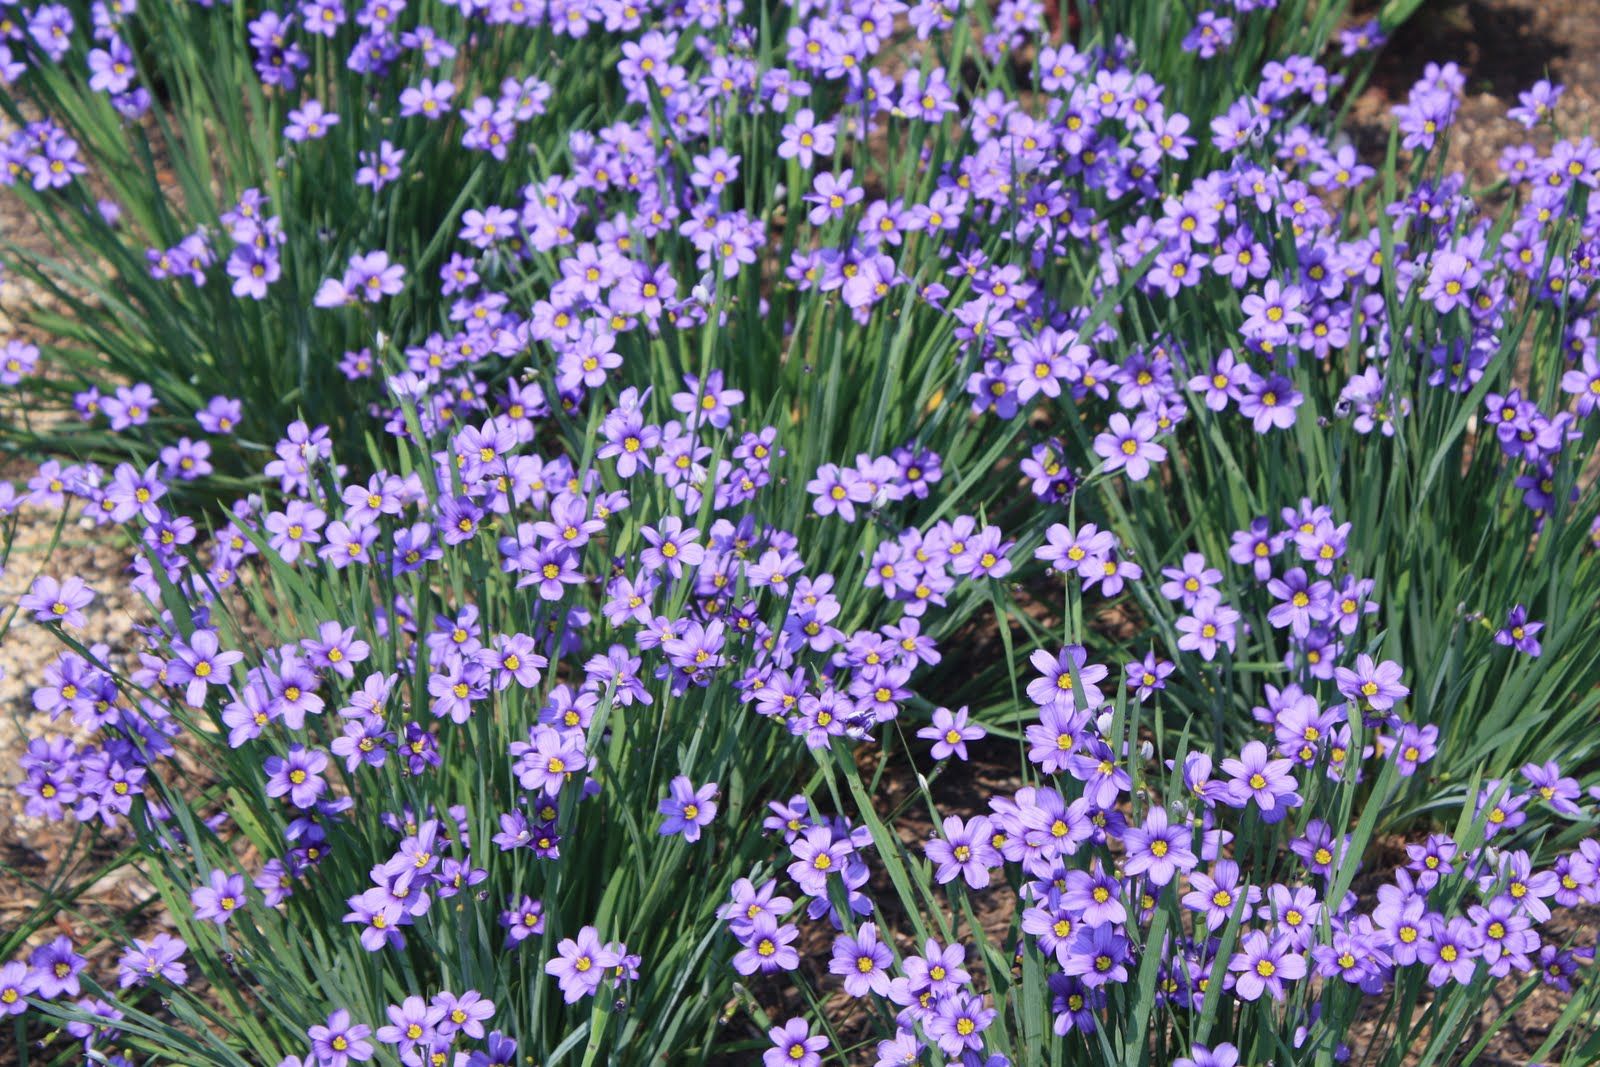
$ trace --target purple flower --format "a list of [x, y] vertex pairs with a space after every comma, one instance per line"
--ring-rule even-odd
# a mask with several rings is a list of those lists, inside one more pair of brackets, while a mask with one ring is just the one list
[[1229, 557], [1236, 565], [1253, 567], [1254, 576], [1258, 582], [1266, 582], [1272, 575], [1271, 560], [1281, 549], [1287, 540], [1285, 536], [1272, 533], [1268, 518], [1256, 518], [1248, 530], [1235, 532], [1232, 536], [1232, 544], [1229, 550]]
[[436, 82], [424, 77], [417, 87], [404, 89], [399, 96], [401, 107], [400, 113], [402, 117], [420, 116], [429, 120], [441, 118], [451, 110], [450, 102], [455, 92], [455, 86], [447, 81]]
[[1078, 978], [1088, 989], [1097, 989], [1110, 983], [1122, 983], [1128, 980], [1127, 964], [1132, 955], [1128, 939], [1111, 925], [1094, 926], [1080, 925], [1069, 942], [1060, 946], [1057, 953], [1064, 974]]
[[369, 644], [355, 637], [356, 631], [354, 627], [343, 627], [336, 621], [319, 623], [317, 639], [304, 639], [301, 643], [313, 667], [331, 670], [346, 679], [354, 679], [354, 665], [366, 660], [370, 652]]
[[1127, 922], [1127, 912], [1121, 898], [1121, 884], [1118, 879], [1101, 870], [1097, 861], [1089, 871], [1069, 870], [1061, 894], [1061, 903], [1064, 907], [1081, 913], [1085, 922], [1095, 925], [1108, 923], [1121, 924]]
[[1408, 777], [1414, 775], [1419, 766], [1430, 761], [1437, 752], [1438, 727], [1431, 724], [1419, 727], [1411, 723], [1404, 723], [1391, 743], [1396, 765], [1401, 776]]
[[569, 775], [581, 770], [588, 764], [579, 739], [549, 725], [538, 724], [530, 729], [528, 742], [513, 742], [508, 749], [514, 758], [513, 769], [523, 789], [542, 790], [547, 797], [555, 797], [561, 790]]
[[430, 1005], [421, 996], [408, 996], [401, 1005], [389, 1005], [385, 1010], [390, 1023], [379, 1028], [375, 1034], [379, 1041], [399, 1048], [402, 1059], [409, 1063], [417, 1059], [416, 1050], [431, 1044], [445, 1013], [444, 1005]]
[[1083, 745], [1088, 735], [1085, 730], [1089, 721], [1090, 711], [1063, 710], [1057, 703], [1041, 709], [1040, 722], [1026, 727], [1025, 737], [1029, 744], [1028, 759], [1047, 773], [1053, 774], [1067, 768], [1076, 749]]
[[724, 387], [724, 376], [722, 370], [712, 370], [707, 376], [703, 387], [695, 375], [684, 375], [686, 391], [673, 394], [671, 403], [674, 410], [689, 417], [687, 421], [692, 425], [704, 420], [715, 428], [726, 428], [730, 423], [732, 415], [731, 408], [743, 402], [746, 396], [742, 391]]
[[123, 93], [130, 87], [134, 78], [133, 55], [127, 44], [119, 38], [114, 37], [110, 40], [108, 49], [92, 49], [88, 56], [88, 66], [91, 72], [89, 86], [91, 90], [111, 94]]
[[708, 155], [696, 155], [692, 160], [691, 185], [706, 191], [708, 195], [715, 196], [739, 177], [740, 157], [729, 153], [721, 147], [715, 147]]
[[211, 446], [205, 441], [195, 442], [184, 436], [174, 444], [164, 447], [159, 454], [163, 471], [168, 477], [188, 481], [198, 480], [212, 473], [214, 469], [209, 461]]
[[837, 839], [829, 826], [819, 825], [810, 828], [790, 845], [796, 859], [785, 868], [789, 875], [808, 896], [825, 896], [827, 892], [827, 876], [842, 873], [853, 849], [848, 837]]
[[808, 214], [808, 221], [814, 226], [822, 226], [831, 219], [841, 217], [848, 208], [860, 202], [865, 196], [864, 190], [853, 184], [853, 170], [847, 168], [837, 175], [826, 172], [817, 175], [812, 182], [812, 191], [804, 195], [805, 202], [813, 205]]
[[387, 252], [379, 249], [371, 252], [351, 256], [344, 280], [347, 289], [369, 303], [376, 303], [384, 297], [398, 294], [404, 289], [405, 267], [397, 263], [391, 263]]
[[1401, 147], [1408, 150], [1428, 151], [1433, 148], [1439, 135], [1453, 123], [1456, 110], [1455, 93], [1437, 90], [1420, 82], [1413, 90], [1407, 103], [1395, 106], [1394, 110], [1402, 136]]
[[804, 1019], [793, 1018], [781, 1026], [772, 1027], [767, 1034], [773, 1046], [763, 1053], [763, 1067], [821, 1067], [822, 1062], [821, 1053], [830, 1043], [825, 1035], [811, 1035]]
[[782, 138], [777, 150], [778, 157], [785, 159], [798, 159], [802, 168], [811, 168], [817, 154], [826, 155], [833, 153], [835, 145], [835, 128], [832, 122], [817, 123], [815, 113], [809, 108], [802, 108], [796, 114], [793, 122], [786, 124], [782, 130]]
[[1243, 298], [1242, 307], [1247, 319], [1242, 329], [1246, 337], [1276, 345], [1286, 344], [1290, 339], [1290, 328], [1305, 325], [1308, 321], [1300, 309], [1303, 303], [1303, 297], [1299, 287], [1292, 285], [1285, 287], [1276, 279], [1268, 279], [1260, 294], [1251, 293]]
[[362, 151], [359, 156], [362, 165], [355, 176], [355, 185], [368, 186], [376, 193], [400, 178], [400, 166], [407, 152], [397, 149], [389, 140], [383, 140], [377, 151]]
[[903, 962], [907, 990], [915, 995], [930, 991], [939, 996], [949, 996], [971, 981], [971, 974], [964, 968], [965, 950], [959, 943], [942, 948], [936, 940], [929, 938], [924, 942], [923, 955], [909, 955]]
[[1287, 813], [1287, 809], [1298, 805], [1302, 800], [1295, 791], [1296, 782], [1289, 772], [1293, 761], [1286, 759], [1271, 759], [1267, 746], [1259, 741], [1251, 741], [1244, 748], [1239, 758], [1221, 760], [1221, 768], [1230, 775], [1229, 793], [1233, 803], [1241, 808], [1254, 800], [1265, 822], [1278, 822]]
[[1178, 873], [1193, 870], [1199, 861], [1191, 850], [1192, 833], [1186, 826], [1171, 826], [1165, 808], [1155, 806], [1149, 812], [1142, 827], [1126, 827], [1122, 838], [1125, 851], [1124, 872], [1131, 876], [1142, 875], [1158, 886], [1165, 886], [1174, 880]]
[[917, 737], [935, 741], [931, 751], [933, 758], [941, 760], [953, 755], [959, 760], [965, 761], [968, 757], [966, 742], [980, 740], [988, 734], [982, 726], [968, 723], [968, 709], [963, 707], [953, 713], [947, 708], [938, 706], [933, 713], [931, 725], [918, 730]]
[[25, 375], [31, 374], [36, 368], [39, 357], [39, 350], [37, 346], [13, 339], [7, 341], [0, 351], [0, 385], [11, 386], [19, 384]]
[[1580, 368], [1566, 371], [1561, 380], [1561, 386], [1564, 391], [1577, 396], [1576, 410], [1579, 415], [1586, 416], [1593, 414], [1600, 406], [1600, 361], [1594, 352], [1586, 352], [1582, 357]]
[[1256, 379], [1240, 401], [1240, 413], [1251, 419], [1256, 432], [1265, 433], [1274, 428], [1285, 429], [1293, 425], [1296, 419], [1295, 409], [1303, 403], [1303, 397], [1294, 387], [1291, 381], [1282, 375], [1272, 375]]
[[448, 991], [440, 991], [434, 1002], [444, 1013], [438, 1025], [438, 1032], [443, 1036], [452, 1036], [457, 1033], [463, 1033], [470, 1038], [483, 1041], [485, 1034], [484, 1023], [494, 1017], [496, 1008], [494, 1003], [475, 990], [468, 990], [459, 997]]
[[35, 579], [27, 593], [19, 599], [19, 609], [32, 612], [34, 621], [76, 627], [84, 625], [86, 618], [82, 611], [95, 599], [95, 594], [80, 577], [70, 576], [63, 582], [50, 576], [42, 575]]
[[648, 546], [640, 554], [640, 562], [652, 571], [664, 568], [675, 578], [682, 577], [684, 565], [697, 566], [705, 560], [705, 548], [696, 540], [701, 532], [695, 527], [684, 527], [682, 521], [675, 516], [666, 516], [656, 529], [645, 525], [640, 531]]
[[245, 895], [246, 881], [242, 874], [230, 874], [213, 868], [209, 878], [209, 885], [197, 888], [191, 892], [190, 897], [196, 919], [210, 921], [220, 926], [229, 921], [234, 913], [247, 903]]
[[300, 745], [293, 745], [286, 757], [269, 756], [264, 763], [268, 777], [265, 793], [272, 797], [288, 796], [294, 806], [303, 810], [312, 808], [328, 786], [322, 774], [328, 763], [328, 754], [316, 749], [308, 749]]
[[[1211, 874], [1193, 872], [1190, 876], [1191, 890], [1182, 897], [1182, 902], [1188, 907], [1204, 915], [1208, 929], [1221, 929], [1229, 922], [1239, 905], [1239, 866], [1234, 860], [1223, 859], [1217, 861]], [[1243, 893], [1245, 903], [1252, 907], [1260, 902], [1261, 894], [1258, 887], [1246, 886]]]
[[952, 1057], [974, 1053], [983, 1047], [982, 1032], [989, 1027], [998, 1014], [997, 1009], [985, 1008], [982, 998], [969, 993], [959, 992], [938, 1001], [932, 1015], [924, 1019], [925, 1030], [945, 1054]]
[[[189, 948], [184, 941], [166, 933], [159, 933], [149, 941], [136, 939], [131, 947], [124, 951], [118, 963], [119, 986], [125, 989], [135, 985], [142, 985], [154, 978], [159, 978], [175, 986], [185, 985], [187, 978], [186, 966], [179, 961]], [[0, 977], [0, 1009], [5, 1009], [4, 982]]]
[[1109, 430], [1096, 436], [1093, 450], [1104, 459], [1103, 469], [1108, 473], [1124, 468], [1132, 481], [1139, 481], [1148, 477], [1151, 463], [1165, 460], [1167, 453], [1164, 447], [1153, 442], [1158, 428], [1154, 417], [1146, 412], [1139, 413], [1131, 423], [1122, 412], [1114, 412], [1108, 420]]
[[1237, 1067], [1239, 1060], [1239, 1052], [1232, 1044], [1223, 1043], [1211, 1048], [1198, 1044], [1192, 1045], [1188, 1056], [1180, 1057], [1173, 1061], [1172, 1067]]
[[1528, 90], [1519, 93], [1518, 97], [1519, 105], [1507, 111], [1507, 117], [1529, 129], [1533, 128], [1550, 117], [1565, 91], [1565, 87], [1540, 79]]
[[1482, 280], [1482, 274], [1467, 257], [1453, 251], [1439, 252], [1434, 258], [1427, 282], [1421, 292], [1422, 299], [1432, 302], [1435, 311], [1440, 315], [1445, 315], [1457, 308], [1471, 307], [1472, 292]]
[[889, 947], [880, 941], [876, 923], [863, 923], [856, 938], [843, 933], [834, 940], [828, 972], [843, 976], [845, 992], [853, 997], [865, 997], [869, 991], [885, 997], [889, 994], [891, 983], [888, 969], [894, 961]]
[[508, 928], [508, 946], [513, 947], [531, 937], [543, 934], [545, 925], [542, 903], [524, 895], [520, 899], [514, 898], [510, 903], [508, 909], [500, 915], [501, 924]]
[[718, 807], [714, 799], [718, 790], [717, 783], [711, 782], [696, 789], [687, 776], [679, 775], [670, 782], [670, 794], [659, 802], [659, 811], [667, 817], [659, 829], [659, 835], [666, 836], [681, 833], [685, 840], [692, 843], [700, 839], [702, 827], [709, 825], [715, 817]]
[[1203, 554], [1192, 551], [1184, 556], [1181, 567], [1164, 567], [1161, 574], [1169, 580], [1160, 587], [1161, 595], [1170, 600], [1180, 602], [1185, 609], [1191, 609], [1205, 591], [1219, 584], [1223, 577], [1222, 572], [1209, 566]]
[[622, 963], [622, 955], [599, 942], [597, 930], [591, 926], [583, 926], [576, 937], [564, 939], [557, 946], [557, 957], [548, 961], [545, 966], [546, 973], [557, 978], [565, 1003], [572, 1004], [586, 996], [593, 996], [597, 991], [608, 970]]
[[1236, 973], [1234, 989], [1238, 996], [1247, 1001], [1259, 1000], [1263, 992], [1270, 993], [1274, 1000], [1282, 1000], [1286, 994], [1284, 983], [1306, 977], [1307, 967], [1304, 955], [1294, 950], [1288, 938], [1283, 936], [1269, 940], [1268, 935], [1260, 930], [1251, 930], [1240, 941], [1240, 948], [1229, 961], [1229, 970]]
[[1387, 711], [1393, 708], [1395, 703], [1409, 695], [1410, 690], [1398, 682], [1403, 674], [1400, 665], [1391, 661], [1376, 663], [1368, 654], [1358, 654], [1356, 669], [1336, 668], [1335, 676], [1340, 692], [1350, 700], [1378, 711]]
[[985, 888], [990, 882], [990, 869], [1001, 866], [1002, 858], [991, 843], [993, 829], [987, 816], [976, 815], [966, 822], [953, 814], [943, 820], [943, 837], [932, 837], [925, 847], [928, 858], [937, 864], [936, 879], [940, 884], [949, 883], [959, 876], [973, 889]]
[[226, 265], [226, 272], [234, 279], [231, 290], [234, 296], [259, 300], [265, 299], [268, 287], [278, 281], [282, 274], [281, 263], [275, 248], [260, 249], [251, 244], [238, 246], [230, 255]]
[[267, 676], [271, 698], [271, 709], [292, 731], [303, 728], [306, 714], [319, 714], [325, 707], [324, 701], [315, 691], [319, 683], [318, 676], [297, 659], [286, 659], [280, 674]]
[[22, 1015], [28, 1007], [26, 998], [36, 989], [37, 979], [27, 965], [20, 961], [12, 961], [0, 966], [0, 1017]]
[[1005, 542], [999, 528], [991, 525], [984, 528], [976, 534], [966, 546], [966, 551], [951, 559], [951, 569], [955, 574], [974, 579], [983, 577], [1002, 578], [1011, 571], [1012, 565], [1006, 553], [1014, 546], [1012, 542]]
[[1508, 613], [1505, 626], [1495, 633], [1494, 639], [1497, 644], [1513, 648], [1530, 656], [1537, 657], [1541, 654], [1542, 648], [1535, 636], [1543, 629], [1544, 623], [1528, 620], [1526, 608], [1518, 603]]
[[1042, 708], [1052, 706], [1069, 713], [1078, 710], [1080, 701], [1084, 709], [1092, 710], [1105, 704], [1104, 694], [1097, 684], [1108, 675], [1108, 668], [1100, 664], [1088, 664], [1086, 651], [1081, 645], [1066, 646], [1057, 656], [1051, 656], [1046, 649], [1038, 649], [1030, 655], [1030, 663], [1044, 675], [1030, 682], [1027, 689], [1028, 696]]
[[33, 950], [28, 960], [31, 973], [29, 993], [37, 993], [43, 997], [53, 999], [64, 995], [75, 997], [80, 994], [79, 975], [87, 965], [87, 960], [75, 952], [70, 939], [65, 936], [59, 936], [51, 941]]
[[756, 914], [740, 938], [742, 947], [732, 960], [736, 971], [744, 976], [759, 972], [767, 974], [782, 970], [795, 970], [799, 965], [799, 953], [791, 944], [799, 935], [798, 928], [791, 924], [780, 924], [772, 914], [763, 911]]
[[856, 518], [855, 505], [871, 502], [874, 496], [871, 487], [855, 472], [830, 463], [819, 467], [815, 478], [807, 483], [806, 491], [814, 495], [813, 508], [820, 517], [836, 513], [847, 522], [853, 523]]
[[342, 922], [360, 926], [359, 940], [368, 952], [376, 952], [388, 946], [404, 948], [405, 938], [399, 927], [410, 922], [410, 916], [401, 902], [394, 899], [388, 888], [376, 886], [346, 900], [347, 905], [351, 910], [343, 916]]
[[288, 502], [282, 512], [269, 512], [264, 521], [265, 530], [270, 534], [269, 544], [287, 563], [294, 563], [305, 546], [317, 544], [322, 540], [320, 531], [326, 519], [326, 513], [303, 500], [293, 499]]
[[1268, 612], [1268, 623], [1277, 628], [1288, 628], [1296, 638], [1307, 638], [1314, 623], [1326, 621], [1329, 617], [1332, 592], [1331, 582], [1323, 581], [1312, 582], [1301, 567], [1291, 568], [1281, 579], [1272, 579], [1267, 584], [1267, 590], [1278, 602]]
[[1521, 773], [1534, 788], [1538, 796], [1562, 814], [1577, 817], [1582, 812], [1577, 802], [1581, 797], [1581, 788], [1576, 779], [1562, 776], [1559, 765], [1552, 760], [1541, 765], [1531, 763], [1521, 767]]
[[167, 664], [167, 679], [171, 684], [186, 686], [185, 698], [190, 707], [200, 708], [204, 706], [208, 686], [215, 685], [226, 687], [231, 684], [232, 666], [244, 657], [239, 651], [222, 651], [215, 630], [197, 630], [187, 644], [175, 641], [173, 649], [177, 656]]
[[390, 262], [388, 254], [380, 249], [369, 253], [352, 255], [342, 277], [324, 279], [313, 297], [314, 306], [321, 308], [331, 308], [360, 302], [377, 303], [387, 296], [396, 295], [404, 289], [406, 271], [403, 265]]
[[325, 1024], [312, 1026], [307, 1032], [312, 1044], [312, 1049], [321, 1067], [346, 1067], [351, 1062], [365, 1062], [373, 1058], [375, 1048], [368, 1039], [372, 1029], [364, 1024], [352, 1024], [348, 1010], [340, 1009], [330, 1014]]
[[1235, 644], [1236, 634], [1235, 625], [1240, 617], [1237, 611], [1223, 603], [1215, 591], [1208, 591], [1207, 595], [1200, 597], [1190, 615], [1179, 617], [1174, 624], [1181, 634], [1176, 645], [1180, 650], [1199, 651], [1203, 659], [1209, 662], [1216, 658], [1219, 647], [1226, 647], [1231, 654]]
[[1503, 788], [1503, 783], [1497, 779], [1490, 779], [1484, 785], [1479, 794], [1474, 815], [1483, 817], [1486, 838], [1491, 838], [1503, 831], [1513, 829], [1527, 822], [1527, 813], [1522, 810], [1529, 798], [1524, 795], [1512, 795]]
[[1463, 985], [1470, 984], [1473, 980], [1484, 941], [1483, 933], [1472, 921], [1464, 917], [1454, 917], [1447, 921], [1441, 916], [1435, 916], [1430, 934], [1420, 945], [1417, 959], [1429, 967], [1427, 978], [1429, 985], [1438, 988], [1452, 981]]
[[331, 128], [339, 123], [340, 117], [336, 114], [325, 112], [319, 101], [312, 99], [307, 101], [299, 109], [291, 109], [288, 116], [289, 122], [283, 131], [286, 138], [291, 141], [300, 142], [319, 139], [325, 136]]

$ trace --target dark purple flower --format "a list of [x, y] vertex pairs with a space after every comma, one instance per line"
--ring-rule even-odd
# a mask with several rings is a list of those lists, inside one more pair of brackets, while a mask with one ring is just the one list
[[1513, 648], [1532, 657], [1538, 657], [1543, 649], [1535, 636], [1543, 629], [1544, 623], [1528, 620], [1526, 608], [1518, 603], [1508, 613], [1505, 626], [1495, 633], [1494, 638], [1497, 644]]

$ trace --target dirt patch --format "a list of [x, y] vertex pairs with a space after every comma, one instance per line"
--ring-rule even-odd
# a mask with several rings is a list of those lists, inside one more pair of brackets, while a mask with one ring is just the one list
[[1381, 160], [1388, 142], [1392, 107], [1402, 102], [1430, 63], [1457, 62], [1466, 78], [1466, 93], [1448, 143], [1454, 168], [1465, 170], [1477, 187], [1490, 185], [1502, 176], [1495, 163], [1507, 146], [1531, 142], [1546, 150], [1553, 139], [1548, 129], [1529, 131], [1504, 116], [1518, 101], [1518, 94], [1544, 78], [1567, 87], [1555, 114], [1563, 129], [1576, 135], [1596, 128], [1600, 104], [1600, 0], [1429, 0], [1397, 31], [1381, 53], [1369, 84], [1352, 109], [1353, 134], [1366, 157]]

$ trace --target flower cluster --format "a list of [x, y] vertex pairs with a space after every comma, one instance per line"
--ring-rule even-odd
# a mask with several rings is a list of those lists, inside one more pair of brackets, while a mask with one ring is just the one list
[[[1455, 64], [1432, 65], [1397, 113], [1401, 158], [1379, 173], [1333, 125], [1353, 62], [1382, 36], [1324, 4], [1289, 36], [1270, 0], [1175, 16], [1160, 5], [999, 4], [988, 18], [953, 0], [737, 3], [300, 0], [251, 12], [145, 4], [0, 6], [0, 77], [40, 113], [0, 147], [0, 183], [102, 242], [114, 283], [73, 342], [105, 353], [107, 374], [55, 383], [68, 361], [17, 338], [0, 347], [0, 397], [69, 394], [98, 462], [42, 461], [24, 489], [0, 482], [0, 517], [40, 507], [132, 548], [125, 584], [145, 608], [125, 648], [86, 640], [110, 589], [51, 565], [17, 585], [15, 620], [65, 643], [28, 681], [39, 729], [18, 761], [25, 814], [114, 837], [167, 904], [158, 924], [115, 945], [115, 1003], [84, 930], [33, 937], [0, 970], [0, 1014], [59, 1019], [89, 1057], [123, 1063], [122, 1025], [155, 1060], [492, 1067], [569, 1055], [643, 1064], [759, 1047], [769, 1066], [835, 1059], [839, 995], [876, 1061], [1000, 1066], [1044, 1056], [1099, 1063], [1107, 1040], [1159, 1062], [1231, 1067], [1245, 1054], [1343, 1057], [1350, 1024], [1383, 997], [1405, 1017], [1428, 988], [1440, 1042], [1513, 974], [1567, 990], [1593, 951], [1562, 941], [1554, 911], [1600, 903], [1595, 791], [1580, 779], [1600, 647], [1593, 606], [1600, 495], [1585, 478], [1600, 395], [1591, 292], [1600, 248], [1600, 148], [1572, 138], [1508, 153], [1498, 215], [1435, 161], [1466, 86]], [[181, 204], [138, 167], [174, 107]], [[1551, 125], [1561, 89], [1541, 82], [1509, 118]], [[1378, 864], [1377, 833], [1404, 840], [1406, 860]], [[189, 130], [237, 135], [193, 156]]]

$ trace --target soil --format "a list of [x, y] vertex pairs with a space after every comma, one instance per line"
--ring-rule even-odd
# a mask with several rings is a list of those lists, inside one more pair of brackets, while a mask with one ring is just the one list
[[1518, 103], [1517, 96], [1542, 78], [1567, 87], [1556, 113], [1563, 130], [1570, 134], [1594, 133], [1600, 120], [1600, 3], [1595, 0], [1426, 0], [1415, 16], [1395, 32], [1383, 51], [1368, 86], [1352, 110], [1356, 138], [1366, 156], [1381, 161], [1389, 137], [1390, 108], [1402, 102], [1429, 63], [1457, 62], [1466, 78], [1466, 94], [1449, 141], [1452, 164], [1467, 171], [1476, 187], [1490, 186], [1501, 176], [1495, 164], [1505, 147], [1531, 140], [1546, 148], [1552, 139], [1548, 129], [1531, 132], [1503, 116]]

